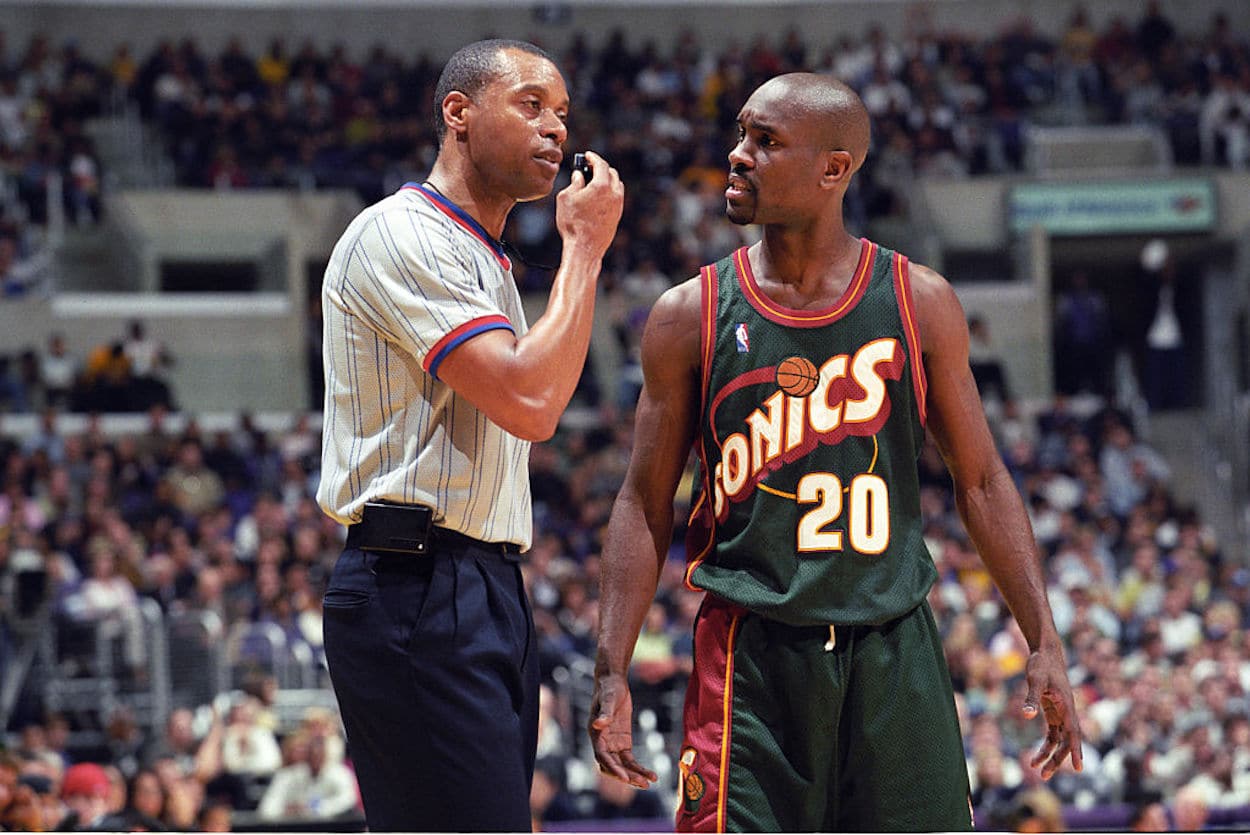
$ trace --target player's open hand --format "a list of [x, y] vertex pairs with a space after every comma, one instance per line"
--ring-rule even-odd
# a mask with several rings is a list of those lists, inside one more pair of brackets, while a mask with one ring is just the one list
[[632, 753], [632, 699], [627, 681], [620, 674], [596, 675], [594, 694], [590, 709], [589, 731], [595, 756], [601, 772], [643, 790], [657, 780], [657, 775], [637, 762]]
[[588, 183], [580, 172], [574, 170], [570, 185], [557, 194], [556, 222], [566, 249], [581, 249], [593, 258], [601, 258], [611, 244], [623, 211], [624, 187], [618, 172], [596, 153], [587, 150], [585, 155], [593, 170], [593, 177]]
[[1083, 769], [1082, 735], [1067, 674], [1062, 649], [1054, 648], [1035, 651], [1029, 657], [1026, 672], [1028, 690], [1023, 707], [1025, 718], [1034, 718], [1041, 711], [1047, 726], [1046, 738], [1031, 761], [1033, 768], [1039, 768], [1042, 778], [1049, 779], [1070, 755], [1075, 771]]

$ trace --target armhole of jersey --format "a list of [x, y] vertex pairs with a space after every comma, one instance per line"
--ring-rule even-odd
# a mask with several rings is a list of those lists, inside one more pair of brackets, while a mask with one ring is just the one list
[[909, 259], [896, 251], [893, 256], [893, 268], [896, 298], [906, 338], [912, 371], [912, 377], [921, 424], [925, 425], [927, 416], [926, 405], [927, 381], [924, 370], [922, 349], [918, 325], [914, 314], [915, 306], [912, 298], [909, 271]]
[[717, 265], [711, 264], [700, 268], [701, 303], [700, 312], [700, 406], [698, 426], [697, 449], [704, 481], [702, 492], [692, 508], [688, 522], [688, 530], [698, 529], [696, 522], [700, 514], [707, 517], [707, 540], [696, 554], [688, 554], [687, 565], [684, 580], [688, 590], [703, 591], [690, 580], [693, 572], [709, 553], [715, 540], [714, 528], [716, 523], [713, 505], [714, 488], [712, 483], [713, 475], [707, 466], [708, 460], [704, 443], [703, 422], [706, 418], [708, 393], [712, 358], [716, 336], [716, 316], [718, 308], [718, 276]]
[[700, 351], [700, 415], [706, 414], [708, 390], [712, 358], [716, 336], [716, 317], [718, 305], [718, 277], [716, 264], [703, 266], [700, 271], [701, 301]]

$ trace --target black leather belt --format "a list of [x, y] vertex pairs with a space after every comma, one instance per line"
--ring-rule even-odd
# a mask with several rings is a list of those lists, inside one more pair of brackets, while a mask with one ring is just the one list
[[470, 537], [462, 533], [433, 525], [433, 509], [427, 506], [380, 503], [366, 503], [359, 523], [348, 526], [346, 548], [388, 553], [427, 555], [437, 546], [454, 549], [474, 548], [496, 553], [504, 557], [515, 558], [520, 554], [520, 546], [509, 542], [487, 542]]

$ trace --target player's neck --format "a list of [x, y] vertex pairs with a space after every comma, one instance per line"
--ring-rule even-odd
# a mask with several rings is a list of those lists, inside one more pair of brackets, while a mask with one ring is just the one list
[[818, 230], [769, 225], [764, 228], [764, 234], [752, 257], [759, 279], [787, 285], [800, 295], [815, 298], [828, 293], [830, 289], [840, 291], [848, 283], [860, 256], [862, 242], [840, 227], [832, 234]]

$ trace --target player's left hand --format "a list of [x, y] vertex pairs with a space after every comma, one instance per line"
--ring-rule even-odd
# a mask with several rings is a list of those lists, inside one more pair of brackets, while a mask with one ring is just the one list
[[1026, 666], [1027, 693], [1023, 707], [1024, 716], [1031, 719], [1041, 712], [1047, 725], [1046, 737], [1030, 764], [1035, 768], [1039, 768], [1043, 779], [1049, 779], [1070, 755], [1075, 771], [1083, 769], [1082, 735], [1068, 678], [1062, 648], [1042, 648], [1031, 653]]
[[596, 672], [595, 689], [591, 704], [589, 729], [593, 750], [601, 772], [638, 788], [645, 789], [659, 777], [637, 761], [632, 752], [632, 698], [627, 680], [622, 675]]

